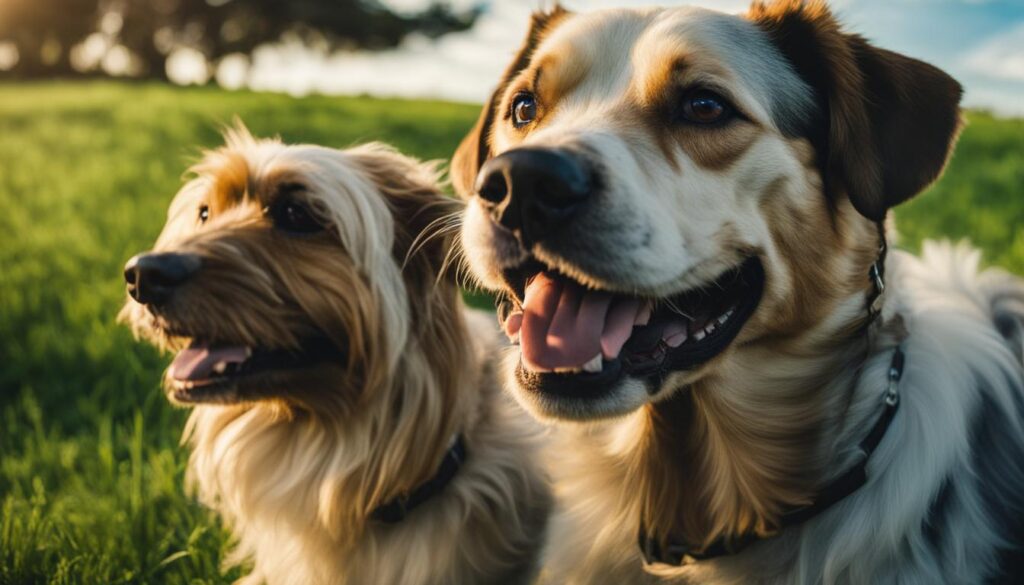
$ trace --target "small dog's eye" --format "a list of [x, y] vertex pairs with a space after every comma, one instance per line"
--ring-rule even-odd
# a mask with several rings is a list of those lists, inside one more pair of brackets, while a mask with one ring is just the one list
[[723, 122], [733, 117], [735, 110], [724, 98], [713, 92], [706, 90], [698, 90], [689, 93], [684, 97], [682, 108], [682, 116], [686, 121], [698, 124], [709, 125]]
[[200, 223], [205, 223], [209, 219], [210, 213], [208, 205], [201, 205], [199, 209], [198, 216]]
[[524, 92], [516, 95], [513, 99], [511, 110], [512, 119], [515, 127], [520, 128], [534, 121], [537, 113], [537, 105], [536, 100], [533, 94]]
[[275, 227], [284, 231], [294, 233], [313, 233], [321, 231], [325, 228], [305, 205], [291, 198], [286, 198], [277, 202], [265, 209], [265, 213], [270, 217]]

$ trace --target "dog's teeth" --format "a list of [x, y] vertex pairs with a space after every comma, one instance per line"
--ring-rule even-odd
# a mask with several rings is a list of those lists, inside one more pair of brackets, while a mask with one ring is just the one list
[[600, 373], [603, 368], [603, 358], [601, 352], [596, 355], [582, 367], [583, 371], [590, 373]]
[[250, 358], [252, 356], [253, 352], [251, 347], [246, 346], [245, 349], [245, 353], [246, 359]]
[[224, 374], [226, 370], [228, 365], [226, 361], [220, 361], [213, 365], [213, 371], [218, 374]]
[[707, 334], [711, 334], [712, 333], [716, 330], [717, 326], [715, 323], [711, 323], [706, 326], [704, 330]]
[[717, 322], [719, 325], [723, 324], [729, 319], [730, 315], [729, 313], [726, 313], [718, 317]]
[[693, 335], [696, 341], [700, 341], [704, 339], [705, 338], [707, 334], [706, 334], [705, 330], [697, 330]]

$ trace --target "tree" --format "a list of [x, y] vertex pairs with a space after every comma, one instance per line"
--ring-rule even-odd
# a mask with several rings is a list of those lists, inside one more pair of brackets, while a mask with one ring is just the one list
[[99, 0], [0, 0], [0, 42], [12, 42], [18, 50], [19, 59], [11, 73], [19, 77], [39, 77], [47, 75], [65, 75], [73, 73], [70, 56], [72, 48], [97, 29], [100, 13]]
[[[99, 22], [108, 11], [120, 16], [120, 30], [107, 32], [110, 44], [124, 46], [130, 51], [137, 66], [130, 73], [139, 77], [166, 78], [166, 60], [177, 49], [187, 47], [199, 50], [211, 64], [233, 53], [250, 54], [256, 47], [290, 38], [336, 50], [364, 48], [374, 50], [394, 47], [412, 32], [434, 37], [471, 27], [479, 13], [478, 9], [456, 14], [447, 4], [434, 4], [417, 14], [398, 14], [375, 0], [0, 0], [0, 41], [15, 42], [21, 58], [13, 74], [26, 77], [73, 73], [68, 56], [72, 47], [97, 31]], [[54, 38], [63, 51], [59, 66], [46, 60], [46, 52], [54, 47]]]

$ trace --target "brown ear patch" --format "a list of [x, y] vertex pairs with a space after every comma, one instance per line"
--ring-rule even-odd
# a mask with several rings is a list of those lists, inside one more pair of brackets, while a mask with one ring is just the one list
[[571, 13], [557, 4], [552, 10], [545, 12], [535, 12], [532, 16], [529, 30], [523, 43], [516, 55], [503, 74], [499, 83], [489, 100], [484, 106], [476, 124], [462, 140], [452, 159], [449, 174], [456, 193], [465, 198], [472, 196], [477, 173], [482, 165], [490, 156], [490, 133], [495, 119], [499, 117], [497, 109], [508, 86], [518, 73], [528, 67], [536, 48], [551, 30]]
[[914, 196], [941, 174], [960, 128], [959, 103], [963, 88], [951, 77], [931, 65], [870, 45], [863, 37], [843, 32], [823, 1], [780, 0], [754, 3], [747, 16], [765, 31], [801, 77], [815, 90], [823, 117], [808, 134], [817, 149], [827, 193], [832, 197], [845, 193], [860, 213], [876, 221], [883, 219], [888, 209]]

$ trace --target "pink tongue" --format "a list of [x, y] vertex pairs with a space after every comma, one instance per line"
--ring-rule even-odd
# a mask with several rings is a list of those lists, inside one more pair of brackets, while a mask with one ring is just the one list
[[640, 308], [640, 300], [614, 296], [608, 293], [588, 290], [576, 283], [549, 273], [542, 273], [535, 277], [526, 287], [521, 328], [518, 323], [506, 325], [506, 330], [519, 328], [523, 359], [527, 367], [536, 370], [549, 370], [579, 368], [599, 354], [606, 359], [615, 359], [628, 339]]
[[173, 379], [183, 381], [194, 381], [207, 379], [215, 376], [214, 366], [220, 362], [228, 364], [241, 364], [249, 357], [249, 349], [244, 346], [229, 346], [213, 348], [202, 346], [192, 346], [180, 352], [170, 365], [169, 374]]

